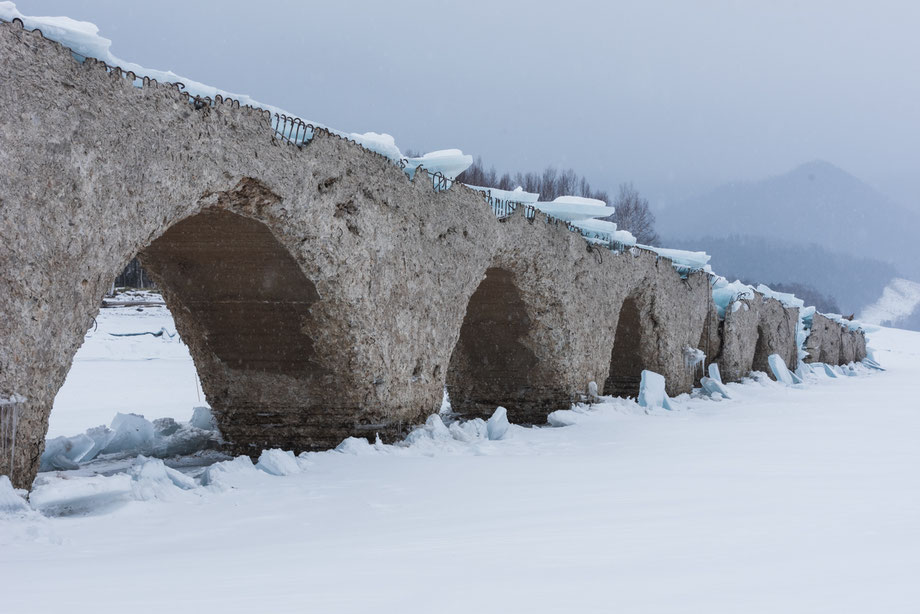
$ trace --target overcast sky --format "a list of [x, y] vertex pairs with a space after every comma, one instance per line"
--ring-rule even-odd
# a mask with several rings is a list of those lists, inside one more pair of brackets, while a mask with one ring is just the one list
[[820, 157], [866, 180], [905, 205], [920, 211], [920, 3], [911, 1], [683, 2], [510, 2], [290, 1], [152, 1], [18, 0], [17, 7], [26, 15], [65, 15], [96, 23], [119, 57], [241, 93], [342, 130], [389, 132], [401, 147], [427, 151], [457, 146], [504, 170], [538, 170], [549, 164], [575, 168], [597, 187], [613, 189], [619, 182], [632, 180], [657, 203], [674, 202], [726, 181], [758, 179]]

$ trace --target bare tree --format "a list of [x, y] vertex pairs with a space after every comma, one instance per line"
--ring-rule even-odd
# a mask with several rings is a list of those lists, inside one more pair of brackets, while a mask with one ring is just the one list
[[655, 229], [655, 216], [650, 210], [648, 200], [642, 197], [631, 183], [624, 183], [619, 186], [619, 192], [613, 204], [615, 212], [604, 220], [615, 222], [619, 229], [626, 230], [632, 233], [640, 244], [655, 245], [661, 240]]

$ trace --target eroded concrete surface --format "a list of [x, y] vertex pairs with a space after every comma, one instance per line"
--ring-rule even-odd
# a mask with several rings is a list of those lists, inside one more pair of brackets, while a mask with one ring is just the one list
[[[698, 347], [721, 362], [728, 381], [765, 367], [766, 355], [777, 352], [794, 365], [796, 312], [759, 297], [718, 323], [706, 274], [681, 279], [669, 262], [641, 249], [619, 253], [597, 248], [543, 215], [497, 220], [481, 195], [460, 185], [435, 193], [424, 171], [411, 180], [387, 159], [322, 131], [303, 149], [275, 141], [267, 113], [226, 103], [196, 109], [174, 86], [153, 83], [140, 88], [92, 61], [78, 64], [64, 47], [12, 25], [0, 23], [0, 349], [0, 397], [21, 396], [14, 459], [0, 454], [0, 474], [11, 474], [17, 486], [29, 486], [37, 470], [53, 400], [112, 279], [136, 253], [156, 279], [195, 362], [205, 393], [227, 438], [244, 451], [276, 446], [297, 451], [332, 447], [349, 435], [394, 438], [438, 408], [446, 385], [457, 412], [485, 416], [501, 403], [517, 423], [541, 423], [550, 410], [566, 406], [594, 382], [610, 393], [635, 394], [637, 374], [647, 368], [665, 375], [670, 395], [690, 390], [700, 371], [687, 363], [686, 352]], [[834, 363], [864, 357], [865, 340], [832, 322], [811, 338], [810, 352]]]

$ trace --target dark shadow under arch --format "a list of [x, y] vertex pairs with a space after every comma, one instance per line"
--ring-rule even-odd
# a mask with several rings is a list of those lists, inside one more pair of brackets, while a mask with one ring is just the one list
[[180, 334], [189, 347], [205, 393], [225, 437], [232, 442], [240, 442], [259, 450], [268, 446], [295, 450], [320, 449], [337, 445], [352, 422], [336, 413], [334, 394], [342, 388], [333, 371], [323, 366], [314, 342], [321, 329], [310, 309], [320, 298], [315, 286], [305, 275], [293, 257], [263, 222], [214, 207], [177, 223], [138, 254], [141, 261], [160, 286]]
[[546, 405], [558, 402], [548, 398], [553, 396], [539, 372], [539, 359], [534, 352], [524, 341], [531, 331], [532, 323], [513, 274], [506, 269], [494, 267], [487, 270], [484, 279], [470, 299], [461, 328], [459, 339], [451, 357], [447, 375], [447, 387], [453, 410], [466, 416], [490, 417], [497, 406], [506, 406], [511, 421], [526, 423], [545, 421]]
[[152, 272], [168, 294], [174, 296], [200, 328], [210, 351], [220, 360], [230, 367], [282, 374], [301, 374], [315, 370], [313, 341], [310, 332], [310, 306], [319, 299], [314, 283], [306, 278], [293, 258], [263, 223], [220, 209], [209, 209], [176, 224], [139, 254], [144, 266]]
[[644, 368], [640, 352], [642, 335], [641, 316], [637, 299], [630, 297], [625, 300], [620, 310], [611, 356], [609, 373], [604, 385], [603, 391], [604, 395], [623, 397], [636, 397], [639, 392], [641, 373]]
[[770, 368], [768, 358], [771, 352], [766, 342], [764, 333], [761, 326], [757, 326], [757, 338], [754, 349], [752, 361], [751, 370], [764, 372], [773, 377], [772, 371]]

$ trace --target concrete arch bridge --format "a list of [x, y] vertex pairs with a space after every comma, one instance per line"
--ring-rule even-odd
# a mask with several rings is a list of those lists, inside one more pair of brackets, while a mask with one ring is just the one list
[[[796, 311], [758, 296], [720, 322], [713, 307], [709, 278], [704, 272], [680, 276], [668, 261], [644, 250], [613, 251], [592, 245], [558, 221], [522, 209], [499, 220], [482, 194], [458, 184], [436, 191], [426, 171], [411, 179], [388, 159], [319, 129], [305, 146], [293, 146], [277, 137], [268, 114], [224, 100], [195, 105], [174, 85], [146, 81], [142, 88], [96, 61], [76, 62], [68, 49], [14, 24], [0, 24], [0, 395], [3, 413], [0, 474], [10, 474], [18, 486], [29, 486], [36, 472], [53, 400], [113, 278], [135, 254], [156, 279], [195, 362], [204, 391], [225, 437], [244, 451], [276, 446], [297, 451], [330, 447], [351, 435], [394, 438], [438, 408], [445, 385], [458, 413], [482, 416], [505, 404], [513, 421], [540, 424], [550, 410], [565, 407], [596, 381], [604, 393], [635, 394], [638, 372], [647, 368], [665, 375], [671, 395], [690, 390], [699, 374], [685, 360], [688, 349], [702, 348], [730, 380], [766, 366], [766, 355], [777, 352], [794, 365]], [[832, 361], [859, 359], [858, 340], [843, 348], [839, 329]]]

